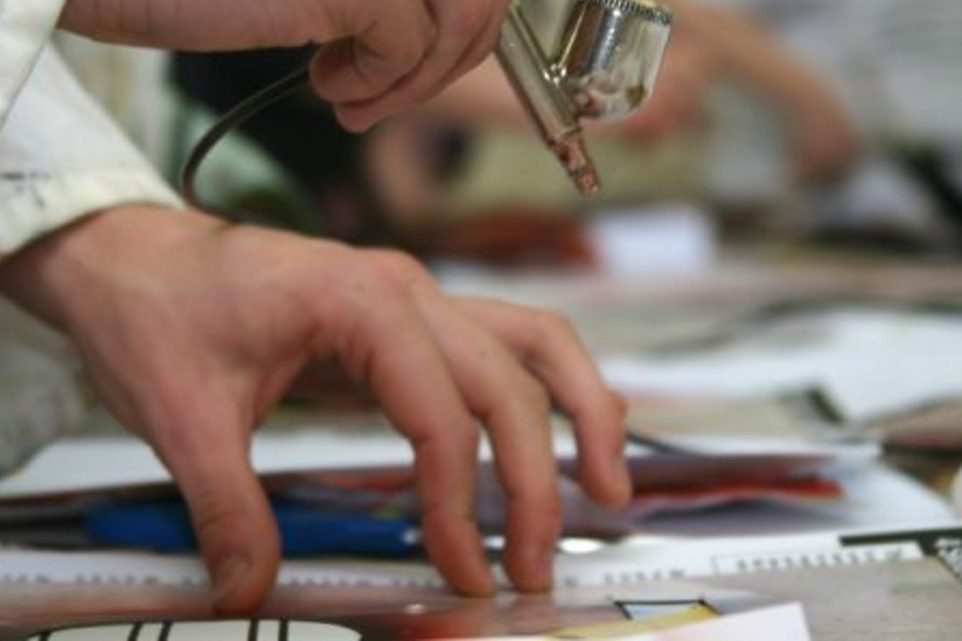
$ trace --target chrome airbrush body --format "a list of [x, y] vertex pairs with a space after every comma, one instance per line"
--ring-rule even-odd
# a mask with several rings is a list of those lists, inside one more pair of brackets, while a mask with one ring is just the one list
[[601, 186], [583, 138], [580, 118], [610, 118], [626, 115], [642, 104], [653, 92], [670, 34], [672, 14], [649, 0], [576, 0], [571, 9], [558, 49], [550, 59], [526, 19], [518, 0], [513, 0], [501, 32], [496, 54], [516, 93], [538, 128], [545, 142], [559, 160], [578, 189], [585, 196], [593, 196]]

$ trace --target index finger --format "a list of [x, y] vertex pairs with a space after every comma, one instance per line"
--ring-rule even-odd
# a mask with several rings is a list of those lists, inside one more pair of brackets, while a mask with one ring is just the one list
[[372, 389], [392, 422], [410, 441], [414, 450], [418, 492], [422, 506], [422, 529], [429, 557], [442, 575], [461, 593], [472, 596], [488, 596], [494, 592], [494, 584], [473, 516], [475, 478], [477, 465], [478, 429], [466, 406], [428, 329], [405, 295], [376, 278], [371, 298], [376, 302], [361, 310], [345, 311], [349, 330], [336, 348], [349, 370]]

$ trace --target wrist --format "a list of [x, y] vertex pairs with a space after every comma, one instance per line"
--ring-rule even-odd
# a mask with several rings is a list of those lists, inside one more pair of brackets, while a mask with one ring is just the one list
[[48, 235], [8, 257], [0, 265], [0, 292], [31, 313], [53, 326], [69, 333], [76, 310], [85, 301], [96, 297], [104, 282], [124, 280], [130, 266], [176, 256], [176, 245], [187, 243], [224, 226], [223, 222], [195, 212], [175, 212], [157, 207], [139, 206], [121, 206], [93, 215]]

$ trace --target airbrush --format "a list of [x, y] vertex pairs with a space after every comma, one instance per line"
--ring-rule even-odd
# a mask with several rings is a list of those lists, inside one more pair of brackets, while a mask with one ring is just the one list
[[[583, 139], [580, 118], [610, 118], [626, 115], [641, 105], [652, 93], [669, 39], [672, 13], [650, 0], [573, 0], [557, 51], [549, 58], [522, 11], [519, 0], [512, 0], [500, 34], [497, 56], [518, 97], [537, 126], [545, 142], [560, 161], [580, 192], [587, 197], [594, 195], [601, 185]], [[190, 153], [182, 171], [181, 186], [185, 199], [194, 206], [233, 220], [257, 219], [246, 212], [219, 208], [203, 201], [196, 190], [196, 176], [205, 157], [227, 133], [281, 98], [301, 89], [307, 84], [309, 72], [303, 68], [256, 93], [230, 110], [201, 139]]]
[[558, 50], [549, 58], [528, 21], [518, 0], [513, 0], [500, 34], [497, 56], [516, 93], [548, 146], [558, 159], [580, 192], [588, 198], [600, 189], [600, 182], [584, 141], [580, 124], [580, 118], [612, 118], [626, 115], [641, 105], [653, 92], [670, 34], [672, 15], [667, 9], [647, 0], [577, 0], [571, 5]]

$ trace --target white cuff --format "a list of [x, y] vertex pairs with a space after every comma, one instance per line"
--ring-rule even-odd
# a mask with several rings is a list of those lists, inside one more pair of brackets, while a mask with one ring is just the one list
[[89, 97], [53, 50], [48, 47], [38, 61], [32, 75], [18, 97], [5, 126], [0, 132], [0, 251], [10, 253], [39, 237], [82, 217], [117, 205], [138, 203], [180, 208], [183, 204], [143, 156], [95, 102]]
[[154, 172], [136, 169], [99, 168], [88, 171], [55, 176], [33, 175], [5, 176], [9, 180], [15, 180], [23, 183], [12, 197], [0, 201], [0, 254], [12, 253], [37, 238], [89, 215], [120, 205], [131, 204], [145, 204], [176, 208], [183, 207], [179, 198]]

